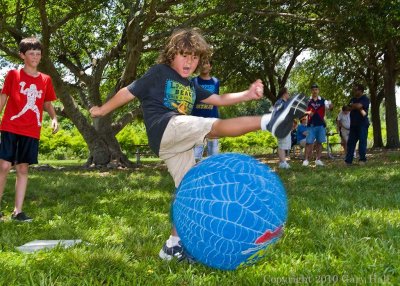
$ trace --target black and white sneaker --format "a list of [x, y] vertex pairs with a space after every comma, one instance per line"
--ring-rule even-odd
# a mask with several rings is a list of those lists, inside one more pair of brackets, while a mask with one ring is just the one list
[[0, 210], [0, 221], [2, 221], [4, 216], [4, 215]]
[[161, 259], [169, 261], [175, 258], [180, 262], [184, 261], [189, 263], [191, 264], [195, 263], [195, 259], [189, 254], [187, 253], [181, 243], [180, 241], [177, 245], [172, 247], [168, 247], [165, 243], [159, 253], [159, 256]]
[[271, 118], [267, 125], [266, 129], [272, 133], [272, 134], [278, 138], [284, 138], [291, 132], [293, 125], [293, 120], [302, 117], [306, 113], [308, 103], [308, 99], [305, 95], [301, 94], [297, 94], [289, 99], [289, 100], [284, 108], [276, 109], [272, 112]]
[[22, 222], [31, 222], [33, 219], [32, 218], [27, 216], [24, 212], [21, 212], [15, 215], [14, 212], [11, 216], [11, 219], [15, 221]]

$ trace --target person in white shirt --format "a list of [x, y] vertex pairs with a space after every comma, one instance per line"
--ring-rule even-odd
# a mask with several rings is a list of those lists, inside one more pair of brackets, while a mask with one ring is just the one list
[[343, 106], [341, 111], [338, 115], [336, 121], [338, 133], [340, 134], [341, 140], [341, 144], [344, 150], [344, 154], [348, 153], [347, 152], [347, 143], [349, 138], [350, 128], [350, 113], [351, 109], [347, 106]]

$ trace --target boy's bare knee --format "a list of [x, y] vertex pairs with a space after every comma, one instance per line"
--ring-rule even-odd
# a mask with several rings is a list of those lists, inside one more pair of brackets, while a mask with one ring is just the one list
[[220, 136], [219, 132], [218, 134], [219, 122], [220, 124], [221, 120], [216, 120], [212, 125], [212, 127], [210, 131], [206, 136], [206, 138], [211, 139], [219, 138]]
[[29, 166], [28, 164], [20, 164], [16, 165], [16, 171], [18, 175], [26, 175], [28, 174]]
[[3, 173], [8, 173], [10, 171], [11, 167], [12, 166], [10, 162], [4, 160], [0, 160], [0, 172]]

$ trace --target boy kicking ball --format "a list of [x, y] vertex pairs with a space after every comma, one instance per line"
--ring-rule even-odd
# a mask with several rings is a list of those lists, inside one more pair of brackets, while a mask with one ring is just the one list
[[[99, 117], [107, 114], [137, 97], [141, 103], [147, 133], [150, 147], [166, 164], [177, 188], [183, 177], [195, 163], [193, 147], [197, 144], [201, 144], [205, 138], [215, 138], [239, 136], [255, 130], [268, 130], [279, 138], [286, 136], [291, 131], [293, 119], [302, 117], [307, 107], [307, 99], [301, 95], [294, 96], [284, 109], [274, 113], [261, 116], [252, 116], [224, 119], [198, 117], [190, 115], [194, 104], [202, 103], [218, 106], [233, 105], [244, 101], [257, 100], [263, 97], [263, 85], [261, 81], [257, 80], [251, 84], [247, 90], [239, 92], [229, 93], [221, 95], [213, 94], [190, 81], [190, 77], [204, 61], [208, 61], [211, 55], [211, 48], [200, 33], [195, 29], [188, 28], [175, 31], [170, 37], [164, 49], [159, 56], [158, 63], [149, 69], [145, 75], [118, 91], [110, 100], [100, 107], [96, 106], [90, 109], [91, 117]], [[174, 227], [172, 228], [171, 234], [160, 251], [159, 256], [166, 261], [175, 258], [181, 261], [191, 259], [186, 254]]]

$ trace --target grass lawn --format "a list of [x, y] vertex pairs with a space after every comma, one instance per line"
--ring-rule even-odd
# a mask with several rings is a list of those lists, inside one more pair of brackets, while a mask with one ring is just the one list
[[[170, 202], [174, 191], [173, 183], [164, 166], [158, 162], [144, 162], [141, 168], [131, 171], [122, 170], [116, 171], [82, 170], [69, 168], [49, 171], [31, 170], [24, 210], [35, 219], [32, 223], [15, 223], [8, 218], [13, 207], [15, 174], [10, 174], [3, 199], [2, 209], [7, 217], [0, 224], [0, 285], [268, 285], [400, 285], [400, 279], [400, 151], [370, 153], [368, 165], [362, 166], [344, 167], [341, 160], [324, 160], [328, 164], [324, 168], [302, 167], [300, 160], [291, 160], [291, 170], [277, 170], [287, 190], [289, 202], [289, 215], [284, 235], [277, 244], [270, 247], [267, 256], [256, 265], [235, 271], [219, 271], [199, 264], [191, 265], [173, 262], [167, 263], [158, 259], [158, 252], [170, 232], [169, 215]], [[27, 254], [17, 251], [16, 247], [31, 241], [46, 239], [82, 239], [84, 243], [67, 249], [60, 248]], [[278, 165], [269, 158], [259, 158], [275, 169]]]

